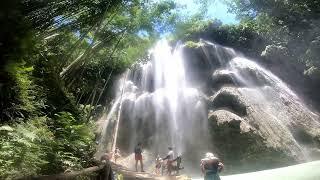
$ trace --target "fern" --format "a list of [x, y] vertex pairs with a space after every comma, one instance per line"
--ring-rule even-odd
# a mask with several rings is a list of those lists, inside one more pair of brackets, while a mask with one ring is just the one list
[[41, 168], [47, 164], [46, 157], [47, 156], [46, 151], [51, 145], [54, 141], [53, 134], [49, 130], [46, 124], [48, 117], [38, 117], [27, 122], [18, 124], [12, 126], [6, 125], [0, 127], [1, 140], [0, 141], [0, 177], [5, 179], [9, 179], [16, 178], [16, 176], [25, 176], [38, 174], [41, 170]]

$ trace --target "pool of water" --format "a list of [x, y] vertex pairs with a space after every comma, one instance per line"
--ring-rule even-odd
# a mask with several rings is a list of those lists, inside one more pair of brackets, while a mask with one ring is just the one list
[[[225, 176], [221, 176], [221, 180], [320, 180], [320, 161], [315, 161], [307, 163], [306, 163], [280, 168], [274, 169], [255, 172], [249, 173], [240, 174]], [[203, 177], [201, 178], [194, 178], [194, 180], [199, 180], [203, 179]]]

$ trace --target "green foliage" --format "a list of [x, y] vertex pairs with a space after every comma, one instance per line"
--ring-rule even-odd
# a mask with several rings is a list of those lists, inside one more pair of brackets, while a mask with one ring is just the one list
[[211, 25], [216, 24], [221, 24], [221, 22], [217, 20], [218, 21], [202, 21], [200, 16], [195, 16], [188, 19], [187, 19], [176, 24], [175, 32], [173, 33], [173, 37], [171, 37], [171, 39], [176, 41], [177, 40], [185, 38], [198, 33], [206, 31]]
[[258, 32], [255, 32], [255, 24], [250, 21], [247, 21], [238, 25], [222, 25], [221, 21], [217, 20], [213, 20], [211, 21], [208, 20], [204, 21], [197, 21], [195, 22], [191, 21], [188, 23], [179, 25], [174, 36], [172, 37], [173, 41], [182, 40], [186, 42], [187, 44], [191, 45], [188, 41], [197, 41], [201, 39], [212, 41], [223, 45], [232, 47], [237, 49], [248, 54], [253, 54], [258, 55], [263, 49], [266, 42], [262, 42], [262, 39]]
[[76, 120], [71, 113], [65, 112], [60, 112], [52, 119], [44, 116], [33, 118], [24, 123], [15, 124], [11, 126], [7, 125], [0, 126], [1, 139], [0, 142], [0, 177], [9, 179], [26, 176], [41, 174], [45, 174], [58, 173], [67, 169], [78, 170], [91, 165], [93, 156], [94, 148], [93, 144], [94, 140], [94, 136], [93, 131], [94, 127], [91, 122], [87, 123]]
[[[247, 1], [232, 0], [228, 1], [232, 11], [236, 13], [238, 17], [242, 19], [242, 23], [249, 24], [253, 27], [253, 31], [257, 32], [262, 37], [266, 43], [275, 46], [284, 46], [288, 48], [289, 54], [294, 60], [297, 67], [301, 61], [304, 65], [304, 73], [307, 77], [314, 77], [311, 79], [320, 79], [320, 78], [315, 78], [313, 75], [317, 76], [316, 70], [320, 67], [318, 61], [320, 45], [318, 40], [320, 27], [319, 20], [319, 14], [320, 2], [311, 0], [309, 1], [296, 0], [288, 2], [286, 1], [261, 1], [251, 0]], [[298, 72], [302, 74], [303, 72]]]
[[33, 67], [29, 65], [23, 60], [20, 62], [13, 62], [7, 65], [5, 70], [8, 72], [8, 76], [10, 80], [8, 83], [8, 86], [4, 86], [1, 95], [2, 102], [1, 117], [0, 115], [2, 121], [7, 121], [8, 119], [27, 118], [39, 114], [41, 109], [45, 107], [45, 100], [43, 97], [42, 90], [41, 86], [37, 85], [31, 77], [33, 71]]
[[[198, 41], [200, 38], [235, 48], [249, 55], [260, 57], [261, 52], [265, 52], [264, 58], [275, 61], [282, 60], [304, 64], [304, 68], [296, 68], [309, 79], [320, 84], [319, 41], [320, 25], [318, 21], [320, 7], [317, 1], [310, 0], [304, 1], [300, 0], [288, 1], [228, 0], [230, 7], [241, 19], [241, 23], [237, 25], [224, 25], [218, 20], [204, 20], [209, 1], [201, 0], [201, 12], [191, 16], [180, 15], [180, 6], [172, 0], [159, 1], [85, 0], [78, 1], [62, 0], [56, 1], [28, 0], [13, 0], [4, 9], [5, 24], [1, 31], [4, 35], [1, 39], [0, 44], [4, 44], [0, 50], [2, 58], [0, 64], [0, 119], [5, 125], [0, 128], [2, 134], [0, 159], [1, 165], [1, 176], [9, 178], [16, 174], [21, 175], [59, 173], [67, 169], [79, 169], [91, 165], [94, 148], [93, 122], [108, 102], [112, 85], [118, 75], [137, 61], [145, 59], [148, 50], [156, 40], [172, 31], [172, 41], [184, 40], [189, 47], [199, 47], [192, 40]], [[21, 152], [27, 153], [22, 158]]]
[[46, 125], [47, 117], [39, 117], [32, 119], [25, 123], [22, 123], [11, 126], [7, 125], [0, 126], [1, 141], [0, 139], [0, 177], [7, 179], [12, 179], [13, 177], [22, 176], [34, 175], [40, 172], [42, 167], [49, 163], [46, 158], [46, 153], [51, 147], [54, 138], [53, 133], [49, 131], [48, 127]]
[[137, 61], [146, 58], [148, 48], [159, 38], [161, 33], [170, 32], [177, 20], [176, 4], [173, 0], [147, 2], [138, 0], [129, 1], [115, 0], [85, 0], [77, 1], [61, 0], [57, 1], [27, 0], [20, 1], [12, 0], [5, 6], [1, 7], [3, 14], [0, 19], [6, 27], [1, 29], [0, 43], [1, 47], [0, 76], [0, 113], [1, 127], [0, 154], [1, 178], [9, 178], [39, 174], [49, 174], [60, 173], [68, 169], [80, 169], [92, 165], [93, 160], [95, 128], [92, 121], [97, 119], [101, 115], [109, 97], [113, 82], [120, 73]]
[[70, 169], [78, 170], [84, 167], [89, 166], [92, 161], [94, 148], [93, 144], [94, 142], [94, 136], [93, 132], [94, 128], [93, 124], [91, 122], [87, 123], [75, 119], [71, 113], [67, 112], [61, 112], [55, 115], [55, 117], [49, 126], [55, 137], [55, 141], [56, 143], [54, 147], [55, 151], [54, 155], [56, 159], [54, 160], [57, 164], [57, 168], [61, 167], [65, 170]]
[[114, 11], [117, 6], [125, 5], [126, 1], [116, 0], [107, 0], [109, 1], [101, 0], [97, 0], [93, 1], [89, 0], [75, 1], [62, 0], [58, 1], [40, 1], [42, 0], [28, 1], [25, 0], [20, 3], [25, 7], [23, 12], [31, 20], [34, 27], [38, 29], [45, 29], [51, 27], [57, 23], [63, 24], [63, 26], [68, 26], [74, 28], [89, 29], [93, 26], [103, 18], [105, 18], [106, 12], [110, 11], [110, 12]]
[[[39, 92], [39, 88], [30, 78], [30, 76], [33, 70], [33, 67], [31, 67], [25, 66], [25, 63], [14, 63], [7, 66], [7, 71], [9, 72], [13, 79], [12, 80], [16, 83], [13, 87], [14, 92], [12, 93], [16, 96], [14, 98], [20, 103], [16, 106], [13, 106], [15, 114], [16, 113], [18, 113], [18, 116], [22, 117], [22, 118], [37, 114], [39, 109], [45, 106], [43, 100], [38, 97], [42, 95]], [[10, 115], [13, 116], [15, 115]]]
[[[292, 71], [296, 70], [296, 75], [301, 76], [304, 74], [305, 81], [313, 91], [317, 91], [320, 83], [317, 71], [320, 68], [319, 53], [320, 46], [319, 41], [320, 33], [319, 13], [320, 3], [311, 0], [309, 1], [296, 0], [291, 2], [283, 1], [264, 1], [250, 0], [246, 1], [236, 0], [224, 0], [229, 6], [231, 11], [237, 14], [241, 21], [238, 25], [223, 25], [218, 20], [204, 21], [200, 18], [196, 16], [189, 19], [183, 20], [178, 23], [173, 37], [173, 41], [181, 40], [188, 41], [203, 39], [215, 42], [223, 45], [232, 47], [250, 56], [261, 59], [261, 54], [266, 62], [281, 63], [287, 64]], [[308, 80], [312, 80], [312, 82], [307, 82]]]
[[318, 67], [312, 66], [311, 67], [304, 71], [304, 74], [310, 78], [311, 79], [317, 82], [318, 81], [320, 80], [320, 69]]
[[262, 53], [263, 59], [267, 59], [269, 63], [280, 64], [284, 65], [285, 71], [290, 71], [291, 76], [295, 76], [295, 78], [304, 79], [300, 82], [290, 82], [294, 86], [302, 87], [309, 92], [308, 94], [316, 103], [320, 103], [319, 89], [320, 91], [320, 75], [319, 71], [320, 67], [319, 55], [320, 45], [319, 41], [320, 33], [319, 13], [320, 3], [317, 1], [309, 0], [305, 1], [301, 0], [287, 1], [277, 1], [273, 0], [267, 1], [249, 0], [245, 1], [237, 0], [226, 0], [230, 7], [231, 11], [237, 14], [241, 21], [240, 26], [249, 26], [251, 32], [255, 33], [259, 36], [262, 46], [260, 45], [261, 48], [255, 48], [253, 45], [252, 52], [256, 52], [256, 57], [259, 57], [259, 54]]
[[273, 22], [278, 25], [282, 26], [284, 25], [289, 27], [290, 29], [305, 28], [311, 24], [308, 21], [314, 18], [317, 18], [319, 14], [320, 3], [318, 1], [310, 0], [304, 1], [306, 0], [282, 1], [272, 0], [268, 1], [252, 0], [245, 1], [239, 0], [227, 0], [227, 1], [231, 8], [231, 10], [237, 14], [239, 18], [248, 18], [252, 19], [257, 17], [265, 13], [269, 15], [273, 18]]
[[201, 46], [201, 45], [202, 44], [191, 41], [187, 41], [186, 43], [185, 41], [185, 46], [189, 48], [197, 48]]

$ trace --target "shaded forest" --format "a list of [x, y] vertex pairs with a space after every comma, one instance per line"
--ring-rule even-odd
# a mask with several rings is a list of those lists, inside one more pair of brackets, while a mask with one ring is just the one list
[[191, 16], [183, 16], [179, 13], [183, 8], [173, 1], [109, 0], [81, 0], [77, 1], [65, 0], [12, 0], [8, 2], [2, 2], [0, 8], [0, 20], [2, 27], [0, 31], [0, 135], [0, 177], [7, 179], [38, 174], [53, 174], [71, 170], [78, 170], [95, 164], [93, 157], [95, 150], [95, 122], [102, 116], [112, 101], [114, 84], [121, 74], [134, 63], [148, 59], [148, 49], [165, 34], [174, 45], [179, 39], [193, 47], [193, 42], [201, 38], [234, 48], [268, 67], [308, 99], [316, 107], [320, 102], [319, 92], [320, 88], [320, 2], [311, 0], [276, 1], [248, 0], [226, 0], [231, 12], [236, 14], [240, 22], [234, 25], [225, 25], [217, 19], [211, 19], [206, 16], [208, 1], [203, 0], [199, 1], [203, 6], [200, 12]]

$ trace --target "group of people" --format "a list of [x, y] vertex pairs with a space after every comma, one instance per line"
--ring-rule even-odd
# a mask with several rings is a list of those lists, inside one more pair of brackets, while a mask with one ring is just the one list
[[[165, 157], [161, 158], [159, 155], [156, 157], [155, 170], [156, 174], [160, 175], [158, 174], [164, 175], [164, 172], [166, 168], [167, 170], [167, 175], [172, 175], [173, 171], [175, 174], [179, 174], [179, 170], [184, 169], [181, 166], [182, 159], [181, 155], [180, 155], [175, 158], [174, 157], [173, 147], [168, 147], [168, 153]], [[220, 180], [219, 173], [223, 170], [224, 166], [222, 162], [218, 159], [220, 158], [215, 157], [213, 153], [207, 153], [205, 154], [205, 158], [201, 159], [200, 168], [201, 166], [201, 171], [203, 172], [205, 180]], [[142, 151], [143, 153], [142, 143], [138, 143], [135, 147], [134, 149], [135, 159], [135, 170], [138, 171], [138, 163], [140, 163], [140, 166], [141, 172], [145, 172], [143, 166], [143, 162]], [[115, 163], [119, 157], [121, 157], [119, 148], [116, 148], [114, 153], [113, 155]]]
[[[158, 155], [156, 159], [155, 168], [156, 174], [160, 174], [163, 175], [166, 168], [167, 170], [167, 174], [170, 175], [171, 175], [173, 171], [175, 171], [177, 175], [180, 172], [178, 171], [184, 168], [182, 167], [180, 167], [182, 160], [181, 156], [178, 156], [178, 157], [174, 159], [173, 147], [168, 147], [168, 154], [164, 157], [162, 158]], [[140, 161], [141, 171], [142, 172], [144, 172], [143, 166], [142, 153], [142, 144], [140, 143], [138, 143], [134, 150], [135, 156], [135, 160], [136, 162], [135, 167], [137, 172], [138, 170], [138, 164]]]
[[170, 175], [171, 175], [174, 171], [176, 175], [178, 175], [180, 170], [185, 168], [181, 167], [182, 158], [181, 155], [177, 156], [174, 160], [173, 154], [173, 150], [172, 147], [168, 147], [169, 152], [168, 153], [166, 157], [162, 158], [158, 155], [156, 159], [156, 174], [160, 174], [160, 169], [161, 171], [161, 175], [163, 175], [166, 168], [167, 170], [167, 174]]

